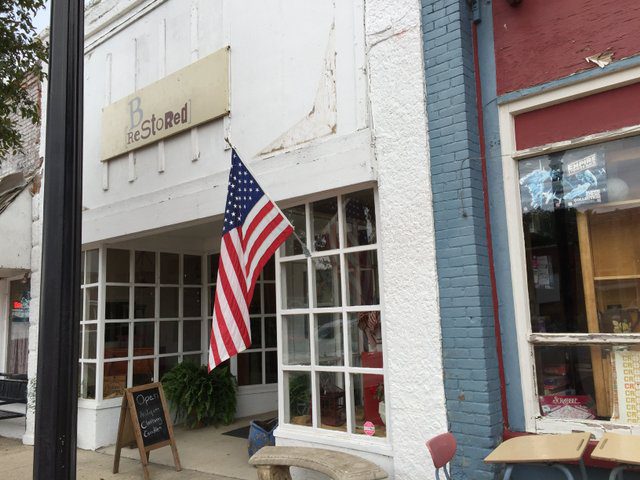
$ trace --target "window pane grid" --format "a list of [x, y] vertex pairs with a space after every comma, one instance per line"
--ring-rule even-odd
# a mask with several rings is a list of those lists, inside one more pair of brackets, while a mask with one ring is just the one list
[[[99, 369], [95, 399], [112, 398], [121, 395], [123, 388], [146, 382], [153, 378], [159, 379], [161, 374], [184, 358], [184, 354], [202, 358], [202, 344], [200, 336], [191, 339], [188, 350], [184, 351], [185, 322], [198, 323], [198, 334], [203, 330], [202, 283], [182, 284], [185, 273], [184, 254], [101, 248], [99, 283], [83, 285], [83, 319], [87, 317], [89, 304], [86, 289], [97, 284], [99, 299], [97, 320], [82, 320], [82, 355], [81, 364], [95, 362], [106, 367]], [[176, 289], [174, 314], [170, 316], [161, 307], [161, 287]], [[202, 280], [202, 256], [186, 254], [192, 268], [188, 272], [189, 278]], [[97, 359], [85, 359], [90, 343], [93, 354], [93, 338], [88, 337], [87, 325], [97, 325]], [[162, 324], [171, 330], [170, 352], [159, 354]], [[185, 287], [192, 287], [188, 301], [196, 303], [190, 312], [191, 316], [185, 318], [183, 295]], [[116, 252], [117, 266], [111, 269], [110, 280], [121, 280], [106, 282], [110, 252]], [[129, 262], [128, 282], [123, 281], [127, 276], [124, 270], [124, 258]], [[88, 260], [85, 254], [84, 263], [84, 278], [88, 277]], [[86, 381], [83, 372], [81, 394], [84, 394]], [[106, 311], [101, 307], [111, 299], [112, 303]], [[188, 331], [193, 334], [195, 326], [190, 324]], [[105, 330], [109, 332], [109, 339], [105, 338]], [[109, 340], [107, 347], [105, 353], [105, 340]], [[107, 295], [103, 298], [102, 291], [107, 291]], [[138, 265], [142, 270], [136, 272]]]
[[[283, 350], [279, 366], [282, 373], [285, 422], [294, 425], [308, 425], [302, 416], [297, 417], [291, 412], [293, 400], [289, 391], [290, 379], [296, 379], [296, 390], [302, 381], [300, 375], [307, 372], [311, 390], [311, 426], [316, 429], [345, 431], [350, 434], [362, 434], [361, 417], [378, 405], [371, 403], [371, 392], [363, 394], [361, 386], [354, 390], [353, 376], [385, 379], [380, 354], [380, 364], [368, 362], [366, 366], [352, 365], [352, 353], [350, 341], [350, 316], [359, 312], [378, 312], [375, 318], [380, 319], [380, 304], [370, 305], [365, 303], [377, 298], [379, 287], [378, 275], [368, 278], [374, 293], [365, 295], [361, 284], [362, 278], [351, 279], [357, 285], [360, 305], [349, 305], [349, 271], [347, 267], [347, 255], [362, 252], [372, 252], [373, 269], [377, 267], [377, 244], [357, 245], [346, 248], [344, 196], [333, 197], [338, 212], [330, 201], [305, 203], [305, 228], [310, 234], [304, 237], [307, 248], [312, 251], [311, 258], [299, 255], [282, 256], [295, 250], [290, 246], [280, 249], [278, 257], [278, 278], [282, 280], [279, 289], [278, 329], [282, 338]], [[292, 324], [294, 316], [304, 320], [309, 333], [309, 365], [289, 360], [296, 359], [287, 352], [287, 342], [291, 342]], [[291, 271], [283, 269], [283, 266], [306, 261], [307, 305], [294, 307], [288, 299], [287, 289], [292, 287], [291, 279], [284, 280]], [[334, 245], [333, 234], [328, 228], [335, 228], [336, 221], [328, 218], [331, 212], [337, 213], [337, 248], [323, 250], [328, 245]], [[360, 225], [356, 230], [363, 240], [375, 239], [375, 231], [364, 233]], [[360, 275], [367, 276], [368, 265], [356, 268]], [[312, 220], [317, 204], [321, 211], [321, 219]], [[324, 273], [318, 275], [319, 260]], [[362, 397], [368, 407], [362, 410]], [[373, 214], [369, 211], [367, 221], [371, 220]], [[299, 346], [302, 339], [298, 338], [295, 344]], [[373, 197], [364, 192], [363, 198]], [[356, 390], [359, 396], [356, 409]], [[355, 414], [357, 409], [359, 418], [356, 422]], [[325, 288], [322, 295], [318, 288]], [[386, 436], [383, 428], [380, 436]], [[376, 348], [382, 348], [378, 341]]]

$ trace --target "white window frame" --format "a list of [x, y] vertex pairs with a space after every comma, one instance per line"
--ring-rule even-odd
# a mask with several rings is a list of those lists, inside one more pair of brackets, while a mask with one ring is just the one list
[[[282, 258], [281, 249], [276, 250], [276, 288], [278, 355], [278, 414], [280, 422], [275, 436], [316, 443], [355, 448], [359, 445], [371, 452], [388, 454], [391, 438], [391, 421], [389, 409], [389, 401], [385, 398], [385, 417], [386, 437], [370, 437], [352, 432], [353, 414], [351, 407], [352, 386], [351, 374], [370, 374], [383, 376], [385, 392], [389, 392], [388, 358], [386, 343], [382, 285], [381, 245], [379, 241], [380, 223], [379, 197], [376, 184], [362, 184], [316, 194], [295, 200], [280, 203], [283, 209], [305, 205], [306, 246], [311, 254], [311, 258], [306, 258], [304, 254], [293, 255]], [[317, 373], [324, 372], [338, 372], [344, 375], [345, 388], [346, 432], [325, 429], [318, 425], [318, 417], [315, 413], [312, 417], [312, 426], [303, 426], [284, 422], [286, 397], [284, 377], [285, 372], [309, 372], [311, 379], [313, 412], [319, 412], [319, 398], [312, 393], [316, 391]], [[381, 316], [381, 331], [383, 355], [383, 368], [354, 367], [350, 365], [348, 313], [378, 311]], [[342, 196], [369, 189], [373, 191], [376, 220], [376, 243], [370, 245], [347, 247], [343, 223]], [[346, 284], [347, 286], [346, 254], [364, 251], [375, 251], [378, 268], [378, 284], [380, 295], [379, 305], [348, 306]], [[326, 366], [314, 365], [316, 352], [315, 332], [316, 323], [315, 316], [319, 313], [342, 313], [342, 323], [344, 366]], [[335, 250], [312, 251], [310, 203], [338, 197], [339, 246]], [[310, 365], [283, 365], [283, 315], [298, 315], [313, 315], [310, 321]], [[341, 307], [315, 307], [315, 294], [312, 258], [338, 255], [340, 259], [341, 291]], [[309, 304], [307, 308], [284, 309], [282, 303], [282, 282], [281, 265], [288, 262], [307, 259], [307, 286]]]
[[[176, 251], [169, 249], [107, 245], [103, 244], [98, 247], [84, 247], [83, 258], [86, 251], [99, 249], [99, 282], [82, 286], [82, 312], [79, 356], [80, 383], [84, 377], [84, 364], [96, 364], [96, 386], [95, 399], [78, 398], [79, 406], [86, 408], [109, 408], [121, 404], [121, 397], [103, 399], [104, 363], [127, 362], [127, 388], [132, 387], [133, 361], [154, 358], [154, 379], [159, 377], [159, 359], [163, 357], [178, 357], [178, 361], [182, 360], [184, 355], [194, 355], [199, 354], [202, 362], [206, 360], [206, 337], [207, 301], [206, 253], [198, 251]], [[179, 309], [177, 318], [160, 319], [160, 288], [166, 285], [160, 283], [160, 257], [161, 253], [177, 254], [179, 258], [179, 283], [168, 285], [179, 289]], [[128, 355], [113, 360], [104, 358], [105, 327], [106, 323], [125, 323], [129, 324], [128, 347]], [[107, 286], [124, 286], [129, 288], [129, 318], [107, 320], [105, 311]], [[125, 250], [129, 251], [129, 282], [106, 282], [107, 249]], [[143, 322], [155, 322], [154, 354], [145, 356], [133, 356], [133, 324]], [[142, 252], [151, 252], [155, 254], [155, 282], [147, 284], [135, 283], [135, 251]], [[154, 318], [136, 319], [134, 306], [135, 295], [135, 287], [153, 287], [155, 292]], [[178, 340], [178, 352], [159, 354], [159, 324], [164, 321], [179, 321]], [[183, 329], [184, 321], [199, 320], [201, 324], [201, 334], [200, 351], [183, 352]], [[184, 287], [201, 288], [201, 310], [199, 317], [184, 317], [183, 312], [183, 291]], [[184, 284], [183, 261], [185, 255], [199, 256], [201, 260], [201, 283], [197, 285]], [[83, 358], [84, 333], [82, 326], [88, 323], [97, 323], [97, 346], [96, 359], [87, 360]], [[89, 286], [98, 286], [98, 321], [84, 321], [85, 312], [84, 289]]]
[[640, 66], [620, 71], [513, 101], [499, 106], [499, 122], [502, 157], [503, 188], [505, 203], [511, 279], [514, 299], [514, 309], [526, 431], [537, 433], [567, 433], [577, 430], [590, 432], [599, 437], [606, 431], [620, 429], [633, 434], [640, 434], [640, 426], [613, 421], [553, 419], [541, 416], [538, 401], [534, 354], [534, 345], [556, 344], [581, 345], [640, 344], [640, 334], [549, 334], [532, 332], [527, 281], [527, 273], [518, 168], [518, 161], [531, 157], [615, 140], [640, 134], [640, 124], [620, 129], [552, 143], [527, 149], [517, 150], [515, 136], [515, 116], [519, 114], [608, 90], [612, 90], [640, 80]]

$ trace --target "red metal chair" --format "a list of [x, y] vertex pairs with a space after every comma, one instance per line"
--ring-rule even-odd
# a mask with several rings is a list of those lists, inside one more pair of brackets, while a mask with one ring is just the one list
[[435, 468], [436, 478], [440, 480], [439, 472], [441, 468], [447, 480], [451, 480], [450, 466], [447, 466], [454, 456], [456, 452], [457, 444], [455, 437], [450, 433], [443, 433], [427, 441], [426, 445], [429, 451]]

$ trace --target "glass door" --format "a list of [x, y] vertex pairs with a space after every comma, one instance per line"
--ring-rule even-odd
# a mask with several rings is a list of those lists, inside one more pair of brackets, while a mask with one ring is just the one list
[[27, 374], [28, 349], [29, 327], [30, 289], [30, 282], [22, 280], [10, 281], [10, 300], [8, 359], [8, 373], [13, 374]]

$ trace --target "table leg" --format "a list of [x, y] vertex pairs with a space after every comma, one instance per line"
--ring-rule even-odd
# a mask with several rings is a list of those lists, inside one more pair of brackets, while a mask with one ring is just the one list
[[558, 464], [553, 464], [551, 466], [563, 472], [568, 480], [575, 480], [571, 472], [566, 466]]
[[619, 466], [611, 470], [611, 472], [609, 478], [609, 480], [615, 480], [620, 477], [620, 480], [624, 480], [624, 471], [626, 467], [624, 466]]
[[581, 473], [582, 479], [583, 480], [588, 480], [588, 478], [586, 468], [584, 462], [582, 458], [580, 458], [579, 463], [579, 468]]
[[504, 480], [509, 480], [511, 476], [514, 465], [506, 465], [505, 473], [503, 479]]

